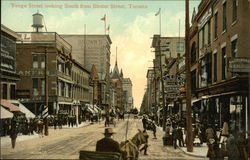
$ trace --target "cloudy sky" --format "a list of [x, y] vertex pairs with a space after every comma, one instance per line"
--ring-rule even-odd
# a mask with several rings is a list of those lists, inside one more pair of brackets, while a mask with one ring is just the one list
[[[146, 87], [146, 74], [148, 67], [152, 67], [152, 60], [154, 56], [151, 48], [150, 48], [153, 35], [155, 34], [159, 34], [159, 17], [154, 15], [161, 7], [161, 32], [162, 36], [179, 36], [179, 18], [181, 23], [180, 31], [180, 35], [184, 37], [185, 15], [185, 0], [145, 1], [141, 0], [133, 1], [126, 0], [114, 1], [98, 1], [94, 0], [90, 1], [85, 1], [81, 0], [75, 1], [54, 1], [50, 0], [44, 1], [17, 1], [3, 0], [1, 6], [1, 14], [2, 24], [15, 31], [32, 31], [32, 15], [38, 11], [44, 15], [47, 30], [51, 32], [57, 32], [60, 34], [84, 34], [84, 24], [86, 24], [86, 28], [87, 34], [104, 34], [104, 22], [100, 20], [106, 13], [107, 27], [110, 23], [110, 36], [112, 41], [111, 52], [111, 68], [113, 68], [115, 61], [115, 48], [118, 47], [118, 66], [120, 70], [122, 68], [125, 77], [130, 77], [133, 84], [134, 105], [139, 108], [141, 104], [143, 95]], [[198, 6], [200, 0], [190, 0], [190, 18], [194, 7]], [[124, 8], [111, 8], [111, 4], [117, 6]]]

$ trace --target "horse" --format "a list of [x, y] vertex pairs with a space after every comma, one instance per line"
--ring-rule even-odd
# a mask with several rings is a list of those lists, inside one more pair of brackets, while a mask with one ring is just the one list
[[120, 147], [121, 145], [121, 150], [125, 152], [125, 160], [138, 160], [139, 155], [139, 151], [140, 147], [144, 144], [146, 145], [148, 141], [149, 136], [146, 131], [147, 130], [141, 131], [139, 128], [138, 130], [139, 132], [130, 140], [124, 141], [126, 142], [121, 142]]

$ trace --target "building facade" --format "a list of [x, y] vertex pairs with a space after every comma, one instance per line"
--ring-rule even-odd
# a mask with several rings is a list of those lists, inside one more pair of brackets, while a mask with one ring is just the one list
[[73, 103], [72, 90], [73, 83], [72, 78], [72, 70], [71, 45], [67, 43], [64, 39], [54, 32], [25, 32], [21, 33], [17, 33], [22, 36], [22, 41], [17, 44], [17, 73], [20, 73], [21, 79], [17, 84], [17, 96], [31, 111], [37, 115], [41, 112], [42, 106], [46, 104], [46, 101], [48, 101], [48, 110], [49, 114], [70, 114], [74, 113], [72, 107]]
[[249, 114], [249, 86], [250, 56], [250, 45], [249, 47], [250, 34], [248, 16], [250, 12], [249, 3], [247, 0], [203, 0], [198, 7], [198, 11], [193, 13], [191, 30], [190, 31], [191, 74], [192, 80], [192, 92], [193, 98], [192, 103], [194, 119], [202, 120], [221, 128], [224, 122], [229, 122], [231, 132], [244, 131], [249, 131], [249, 125], [247, 125]]
[[[130, 78], [123, 78], [122, 82], [123, 93], [124, 101], [123, 99], [125, 111], [127, 111], [127, 112], [131, 110], [133, 107], [133, 102], [132, 87], [132, 80], [131, 82]], [[122, 70], [121, 73], [122, 77], [123, 77]]]
[[1, 24], [1, 60], [0, 73], [1, 95], [0, 99], [16, 99], [16, 82], [20, 80], [20, 76], [16, 73], [16, 41], [21, 39], [21, 37], [13, 31], [5, 26]]
[[71, 75], [73, 83], [72, 87], [72, 91], [73, 105], [72, 115], [77, 115], [77, 125], [79, 119], [83, 119], [84, 112], [82, 110], [82, 104], [90, 103], [91, 99], [92, 99], [92, 95], [90, 91], [91, 90], [90, 85], [90, 71], [86, 70], [82, 65], [75, 60], [73, 58], [72, 63], [72, 71]]
[[93, 64], [94, 64], [98, 73], [106, 75], [109, 74], [110, 68], [110, 47], [112, 43], [111, 39], [110, 39], [109, 35], [62, 35], [63, 38], [68, 42], [69, 42], [73, 49], [72, 50], [72, 56], [73, 58], [78, 60], [80, 64], [84, 66], [86, 69], [91, 70]]

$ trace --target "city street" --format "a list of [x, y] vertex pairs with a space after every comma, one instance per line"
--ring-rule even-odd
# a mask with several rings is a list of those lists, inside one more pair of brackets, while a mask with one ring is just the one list
[[[3, 146], [1, 149], [1, 158], [12, 159], [12, 158], [25, 159], [64, 159], [79, 159], [79, 150], [87, 150], [94, 151], [95, 147], [96, 141], [103, 137], [104, 126], [103, 122], [91, 125], [80, 128], [75, 128], [69, 129], [67, 128], [59, 130], [50, 129], [49, 132], [50, 135], [42, 138], [38, 138], [17, 143], [15, 149], [11, 149], [10, 145]], [[184, 154], [178, 149], [174, 150], [173, 147], [163, 147], [162, 142], [162, 137], [163, 133], [158, 130], [157, 135], [158, 139], [152, 139], [153, 135], [151, 131], [148, 131], [149, 137], [149, 147], [147, 156], [140, 154], [140, 159], [145, 160], [167, 159], [168, 160], [188, 160], [198, 160], [203, 158], [198, 158], [190, 157]], [[119, 142], [125, 139], [125, 132], [127, 124], [127, 119], [124, 121], [119, 121], [114, 129], [116, 133], [113, 138]], [[136, 120], [130, 118], [128, 128], [129, 126], [128, 138], [131, 138], [137, 131], [137, 129], [142, 129], [142, 125], [141, 120], [136, 119]]]

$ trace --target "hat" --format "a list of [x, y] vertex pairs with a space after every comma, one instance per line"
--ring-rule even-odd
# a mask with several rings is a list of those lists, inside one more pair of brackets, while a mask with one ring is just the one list
[[112, 128], [105, 128], [105, 130], [103, 134], [115, 134], [115, 133]]

